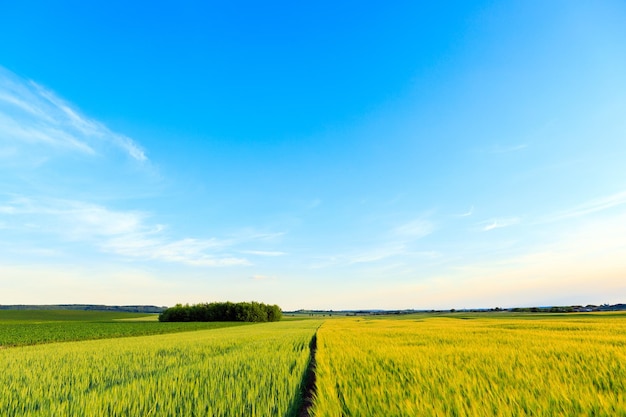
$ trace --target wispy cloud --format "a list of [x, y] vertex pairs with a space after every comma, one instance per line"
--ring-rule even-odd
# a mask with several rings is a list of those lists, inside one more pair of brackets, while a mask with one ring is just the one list
[[147, 158], [143, 149], [130, 138], [112, 131], [103, 124], [80, 114], [79, 110], [47, 89], [32, 81], [23, 79], [0, 66], [0, 123], [4, 140], [19, 146], [28, 146], [26, 153], [32, 153], [33, 146], [41, 146], [92, 155], [96, 154], [112, 145], [120, 150], [136, 161], [145, 162]]
[[239, 252], [241, 253], [253, 255], [260, 256], [272, 257], [283, 256], [287, 254], [286, 252], [278, 251], [274, 251], [252, 250], [243, 250]]
[[360, 250], [355, 250], [349, 253], [344, 253], [326, 257], [321, 257], [319, 261], [314, 263], [311, 267], [315, 269], [336, 266], [346, 266], [358, 264], [374, 263], [386, 259], [402, 255], [406, 253], [406, 246], [403, 244], [396, 244], [392, 245], [388, 245], [372, 248]]
[[[214, 238], [206, 239], [193, 238], [171, 239], [165, 232], [167, 228], [158, 224], [149, 224], [147, 213], [135, 211], [117, 211], [98, 205], [76, 201], [60, 200], [36, 200], [18, 197], [0, 206], [0, 215], [22, 218], [20, 222], [13, 222], [13, 228], [28, 227], [41, 233], [52, 234], [65, 241], [89, 243], [104, 252], [142, 260], [156, 260], [179, 263], [195, 266], [219, 266], [250, 265], [247, 259], [229, 254], [235, 241], [227, 239], [222, 240]], [[26, 224], [30, 226], [19, 226]]]
[[256, 229], [252, 228], [245, 228], [229, 235], [231, 240], [234, 242], [240, 243], [253, 241], [270, 242], [274, 242], [279, 240], [286, 235], [286, 232], [270, 232]]
[[508, 218], [499, 218], [493, 219], [480, 223], [482, 226], [482, 231], [490, 231], [496, 229], [508, 227], [519, 224], [522, 220], [518, 217], [512, 217]]
[[272, 281], [276, 280], [276, 277], [272, 276], [264, 275], [260, 275], [256, 274], [258, 275], [253, 275], [249, 278], [255, 281]]
[[376, 244], [363, 245], [360, 247], [345, 248], [330, 256], [318, 256], [316, 262], [310, 267], [316, 269], [337, 266], [347, 266], [363, 264], [372, 264], [393, 258], [411, 258], [418, 257], [422, 258], [427, 253], [431, 251], [415, 250], [415, 246], [419, 240], [433, 233], [436, 229], [435, 224], [431, 221], [426, 219], [426, 216], [422, 216], [394, 227], [380, 236], [380, 240]]
[[403, 254], [406, 250], [404, 245], [399, 245], [395, 246], [377, 248], [359, 253], [346, 257], [347, 262], [348, 264], [369, 263], [379, 261], [388, 258], [397, 256]]
[[426, 236], [432, 233], [435, 228], [432, 222], [425, 220], [420, 218], [401, 225], [393, 229], [393, 234], [407, 238], [418, 239]]
[[472, 205], [467, 212], [461, 213], [463, 214], [458, 215], [458, 217], [468, 217], [473, 215], [474, 210], [474, 206]]
[[596, 218], [553, 232], [547, 239], [501, 257], [473, 261], [450, 269], [445, 273], [435, 275], [421, 283], [413, 294], [421, 299], [421, 304], [425, 307], [436, 301], [448, 307], [498, 305], [511, 307], [516, 306], [550, 305], [563, 297], [567, 303], [581, 303], [621, 302], [626, 286], [624, 275], [626, 268], [626, 259], [623, 255], [626, 248], [626, 213], [618, 213]]
[[591, 200], [588, 201], [564, 211], [559, 212], [544, 218], [541, 222], [552, 222], [566, 219], [579, 217], [598, 212], [620, 206], [626, 203], [626, 191], [622, 191], [611, 195]]
[[233, 256], [223, 252], [230, 245], [213, 239], [205, 239], [187, 238], [176, 240], [169, 240], [164, 237], [146, 232], [140, 232], [110, 239], [102, 243], [101, 248], [109, 252], [129, 257], [179, 263], [194, 266], [206, 266], [210, 267], [221, 266], [249, 265], [251, 264], [247, 259]]
[[314, 209], [318, 207], [322, 204], [322, 200], [318, 198], [317, 198], [313, 200], [308, 204], [307, 209], [312, 210], [310, 209]]

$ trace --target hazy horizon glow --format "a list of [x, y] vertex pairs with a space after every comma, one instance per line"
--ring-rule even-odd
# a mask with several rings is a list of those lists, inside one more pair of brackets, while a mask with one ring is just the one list
[[168, 305], [209, 301], [259, 301], [278, 304], [285, 309], [438, 309], [626, 302], [626, 27], [626, 6], [620, 2], [456, 2], [427, 6], [401, 1], [365, 9], [359, 5], [324, 2], [308, 6], [283, 2], [264, 7], [244, 1], [222, 6], [195, 2], [170, 7], [112, 1], [99, 7], [74, 3], [1, 6], [0, 19], [0, 48], [0, 304], [46, 304], [75, 303]]

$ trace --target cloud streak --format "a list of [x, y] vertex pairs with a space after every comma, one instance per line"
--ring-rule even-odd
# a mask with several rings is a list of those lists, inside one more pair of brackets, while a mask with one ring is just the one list
[[249, 278], [252, 280], [259, 282], [275, 281], [276, 279], [276, 277], [272, 276], [262, 275], [256, 274], [258, 275], [253, 275]]
[[313, 269], [317, 269], [338, 266], [347, 266], [359, 264], [368, 264], [399, 256], [406, 254], [406, 246], [403, 244], [394, 244], [373, 248], [365, 249], [349, 253], [339, 254], [333, 256], [323, 257], [319, 257], [320, 261], [315, 263], [310, 267]]
[[13, 229], [27, 227], [40, 233], [55, 235], [64, 241], [89, 243], [104, 252], [141, 260], [155, 260], [178, 263], [193, 266], [220, 266], [251, 265], [247, 259], [231, 255], [228, 250], [237, 243], [231, 240], [187, 238], [177, 239], [170, 238], [165, 234], [166, 226], [148, 223], [148, 214], [137, 211], [115, 211], [99, 205], [77, 201], [59, 200], [36, 200], [20, 197], [0, 206], [0, 214], [13, 220], [20, 218], [19, 222], [7, 222]]
[[567, 210], [565, 210], [543, 219], [543, 222], [553, 222], [567, 219], [580, 217], [606, 210], [626, 204], [626, 191], [622, 191], [608, 196], [591, 200]]
[[473, 215], [474, 211], [474, 206], [472, 205], [467, 212], [466, 212], [456, 215], [456, 217], [469, 217]]
[[313, 269], [324, 268], [336, 266], [350, 266], [364, 264], [374, 264], [384, 260], [401, 257], [410, 258], [417, 256], [420, 257], [427, 253], [432, 253], [432, 251], [414, 250], [413, 246], [421, 239], [432, 234], [436, 229], [436, 225], [431, 221], [427, 220], [423, 217], [419, 217], [392, 228], [380, 237], [381, 243], [367, 247], [355, 248], [344, 250], [337, 254], [330, 256], [322, 256], [318, 257], [319, 261], [309, 266]]
[[429, 221], [421, 219], [417, 219], [410, 222], [401, 225], [393, 229], [393, 234], [403, 237], [413, 239], [418, 239], [426, 236], [432, 233], [435, 228], [433, 224]]
[[49, 90], [32, 81], [23, 79], [0, 66], [0, 124], [2, 128], [2, 139], [15, 145], [29, 148], [21, 151], [30, 154], [33, 148], [43, 146], [54, 149], [80, 153], [88, 155], [94, 155], [104, 152], [106, 147], [114, 146], [135, 161], [144, 162], [148, 160], [144, 150], [130, 138], [112, 131], [103, 124], [80, 114], [78, 110]]
[[504, 228], [519, 224], [522, 220], [518, 217], [512, 217], [508, 218], [498, 218], [487, 221], [480, 223], [483, 225], [481, 230], [485, 232], [501, 228]]
[[286, 252], [278, 251], [273, 251], [253, 250], [242, 250], [241, 253], [259, 256], [272, 257], [274, 257], [283, 256], [287, 254]]

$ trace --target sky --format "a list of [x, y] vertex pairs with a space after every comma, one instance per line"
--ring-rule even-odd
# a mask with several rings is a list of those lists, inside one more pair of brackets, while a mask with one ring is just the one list
[[294, 309], [449, 309], [617, 303], [626, 301], [626, 27], [626, 3], [619, 1], [595, 1], [349, 2], [224, 2], [26, 1], [0, 3], [0, 304], [47, 304], [70, 303], [168, 305], [217, 301], [259, 301]]

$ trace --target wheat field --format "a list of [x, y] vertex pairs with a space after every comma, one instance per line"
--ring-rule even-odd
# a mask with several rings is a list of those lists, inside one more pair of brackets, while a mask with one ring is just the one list
[[534, 318], [524, 317], [484, 318], [476, 317], [442, 318], [434, 317], [403, 320], [383, 319], [349, 319], [327, 320], [318, 331], [318, 346], [316, 358], [317, 391], [312, 413], [317, 417], [359, 416], [626, 416], [626, 316], [607, 317], [589, 315], [584, 317], [564, 316]]
[[0, 349], [0, 416], [256, 416], [295, 416], [302, 399], [301, 383], [309, 361], [309, 344], [320, 321], [291, 321], [161, 335], [58, 343]]

